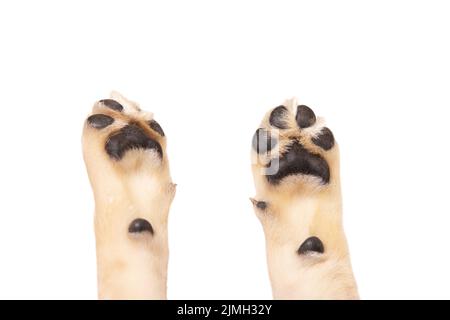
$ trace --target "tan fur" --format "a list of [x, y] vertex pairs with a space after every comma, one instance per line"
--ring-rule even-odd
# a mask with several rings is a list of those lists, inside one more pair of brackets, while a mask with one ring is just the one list
[[[82, 138], [84, 158], [95, 199], [95, 227], [98, 269], [98, 294], [100, 299], [166, 299], [168, 246], [167, 224], [169, 208], [175, 193], [175, 186], [171, 180], [166, 151], [166, 139], [153, 132], [144, 122], [152, 119], [152, 114], [141, 112], [137, 104], [126, 99], [115, 91], [110, 96], [124, 106], [124, 112], [119, 112], [106, 108], [100, 103], [96, 103], [93, 108], [93, 114], [103, 113], [114, 118], [115, 122], [104, 129], [97, 130], [85, 124]], [[141, 124], [148, 135], [159, 142], [163, 150], [163, 161], [159, 159], [153, 151], [143, 150], [132, 150], [127, 152], [121, 161], [111, 160], [104, 150], [106, 140], [109, 134], [121, 128], [131, 121]], [[150, 234], [133, 235], [128, 233], [128, 226], [135, 218], [144, 218], [151, 223], [155, 231], [153, 238]]]
[[[287, 119], [292, 129], [282, 130], [271, 129], [268, 121], [271, 111], [266, 114], [260, 126], [279, 135], [279, 147], [272, 150], [271, 157], [284, 150], [295, 140], [299, 141], [305, 148], [324, 157], [330, 166], [330, 183], [324, 186], [320, 185], [315, 177], [301, 175], [285, 178], [278, 187], [270, 185], [263, 174], [265, 165], [270, 157], [262, 157], [252, 152], [252, 168], [256, 190], [256, 196], [254, 201], [266, 201], [270, 206], [263, 212], [254, 205], [257, 215], [261, 221], [265, 234], [269, 270], [274, 299], [358, 299], [358, 294], [355, 280], [353, 276], [347, 244], [342, 224], [342, 208], [339, 169], [339, 150], [337, 143], [330, 151], [324, 151], [309, 140], [320, 131], [324, 124], [323, 119], [319, 118], [315, 125], [306, 129], [299, 130], [294, 119], [294, 108], [297, 104], [295, 100], [290, 100], [284, 104], [291, 109], [291, 114]], [[325, 254], [298, 255], [297, 251], [302, 242], [310, 236], [318, 236], [325, 245]]]

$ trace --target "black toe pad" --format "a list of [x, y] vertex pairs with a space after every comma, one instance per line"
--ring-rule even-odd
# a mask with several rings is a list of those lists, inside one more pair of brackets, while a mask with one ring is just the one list
[[[305, 149], [300, 143], [294, 142], [289, 148], [287, 152], [283, 154], [279, 160], [279, 169], [275, 175], [267, 175], [266, 177], [269, 183], [274, 184], [279, 184], [282, 179], [286, 177], [299, 174], [310, 175], [320, 178], [324, 184], [328, 183], [330, 179], [330, 170], [328, 164], [320, 155], [314, 154]], [[272, 168], [272, 163], [269, 163], [268, 168]]]
[[162, 128], [158, 122], [154, 120], [150, 120], [148, 123], [151, 128], [162, 136], [164, 137], [165, 136], [164, 132]]
[[289, 126], [287, 120], [286, 120], [289, 113], [288, 109], [284, 106], [279, 106], [272, 110], [269, 120], [270, 124], [274, 127], [281, 129], [287, 129]]
[[318, 146], [325, 150], [329, 150], [333, 147], [335, 142], [334, 137], [332, 132], [329, 128], [325, 127], [321, 130], [321, 131], [317, 137], [312, 138], [312, 142]]
[[123, 110], [123, 106], [118, 102], [112, 99], [104, 99], [99, 101], [101, 103], [105, 106], [113, 110], [120, 112]]
[[162, 159], [163, 155], [161, 145], [156, 141], [147, 136], [143, 129], [137, 125], [133, 124], [129, 124], [117, 132], [110, 136], [105, 146], [106, 151], [110, 157], [116, 160], [120, 160], [128, 150], [135, 149], [152, 149], [156, 150], [161, 158]]
[[110, 125], [114, 122], [114, 119], [112, 117], [102, 114], [96, 114], [89, 116], [87, 119], [87, 121], [91, 127], [98, 129], [102, 129]]
[[304, 105], [299, 105], [297, 108], [296, 120], [299, 127], [302, 128], [306, 128], [311, 126], [316, 122], [316, 118], [315, 114], [312, 109]]

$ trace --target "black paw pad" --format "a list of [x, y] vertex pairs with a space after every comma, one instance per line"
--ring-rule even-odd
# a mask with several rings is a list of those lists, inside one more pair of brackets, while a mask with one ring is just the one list
[[305, 240], [302, 244], [298, 250], [298, 254], [302, 255], [314, 252], [323, 254], [325, 250], [322, 242], [318, 237], [312, 236]]
[[[275, 185], [280, 183], [282, 179], [288, 176], [300, 174], [311, 175], [320, 178], [324, 184], [329, 182], [330, 178], [330, 170], [328, 164], [320, 155], [314, 154], [305, 149], [302, 145], [296, 142], [290, 146], [288, 151], [282, 155], [279, 161], [279, 169], [276, 174], [266, 176], [268, 182]], [[272, 163], [269, 163], [268, 168], [271, 168]]]
[[102, 129], [110, 125], [114, 122], [114, 119], [112, 117], [102, 114], [94, 114], [96, 115], [92, 115], [87, 118], [87, 121], [91, 127], [98, 129]]
[[272, 148], [276, 146], [278, 142], [277, 139], [271, 136], [270, 132], [262, 128], [258, 128], [260, 129], [257, 129], [253, 137], [253, 139], [252, 144], [253, 148], [257, 153], [262, 154], [269, 152]]
[[162, 136], [164, 137], [165, 136], [164, 132], [162, 128], [158, 122], [154, 120], [150, 120], [148, 123], [151, 128]]
[[123, 106], [119, 103], [116, 101], [112, 99], [105, 99], [98, 101], [101, 103], [105, 106], [113, 110], [120, 112], [123, 110]]
[[272, 126], [281, 129], [286, 129], [289, 127], [287, 119], [287, 117], [289, 113], [288, 109], [284, 106], [279, 106], [274, 109], [273, 110], [270, 115], [269, 122]]
[[299, 105], [297, 108], [296, 120], [299, 127], [302, 128], [307, 128], [311, 126], [316, 122], [316, 118], [315, 114], [312, 109], [304, 105]]
[[152, 225], [147, 220], [140, 218], [133, 220], [129, 226], [128, 231], [130, 233], [136, 233], [149, 232], [152, 236], [154, 233], [154, 231]]
[[152, 149], [156, 150], [161, 158], [163, 157], [162, 149], [160, 144], [146, 135], [143, 129], [138, 126], [134, 124], [131, 124], [126, 126], [117, 132], [110, 136], [105, 146], [106, 151], [110, 157], [116, 160], [120, 160], [128, 150], [135, 149]]
[[321, 130], [321, 131], [317, 137], [313, 137], [312, 140], [313, 143], [318, 146], [325, 150], [329, 150], [333, 147], [335, 142], [334, 137], [332, 132], [329, 128], [325, 127]]

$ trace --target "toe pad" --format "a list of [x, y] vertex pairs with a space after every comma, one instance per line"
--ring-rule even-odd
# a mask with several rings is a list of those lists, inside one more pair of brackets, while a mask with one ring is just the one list
[[334, 137], [332, 132], [329, 128], [325, 127], [321, 130], [321, 131], [317, 137], [312, 138], [312, 142], [316, 145], [327, 151], [331, 149], [334, 145], [335, 142]]
[[101, 129], [105, 128], [110, 125], [114, 122], [114, 119], [112, 117], [102, 114], [95, 114], [88, 117], [87, 121], [90, 126], [96, 129]]
[[274, 127], [281, 129], [287, 129], [289, 126], [287, 119], [289, 115], [289, 113], [288, 109], [284, 106], [278, 106], [272, 111], [270, 116], [269, 119], [269, 123]]
[[304, 105], [299, 105], [297, 108], [296, 120], [299, 127], [302, 128], [307, 128], [311, 126], [316, 122], [316, 118], [315, 114], [312, 109]]
[[112, 99], [105, 99], [98, 101], [101, 103], [106, 107], [119, 112], [123, 111], [123, 106], [118, 102]]

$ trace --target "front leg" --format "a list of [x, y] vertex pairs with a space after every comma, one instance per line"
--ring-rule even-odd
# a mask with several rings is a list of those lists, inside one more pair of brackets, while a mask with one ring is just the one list
[[101, 100], [94, 105], [93, 112], [86, 120], [83, 133], [83, 153], [95, 200], [95, 227], [98, 273], [98, 294], [100, 299], [167, 299], [168, 240], [167, 229], [168, 212], [175, 193], [175, 186], [171, 180], [166, 150], [166, 140], [163, 130], [153, 118], [152, 114], [141, 111], [137, 104], [126, 99], [117, 93], [113, 93], [111, 99]]
[[305, 105], [297, 105], [296, 100], [291, 100], [269, 112], [263, 120], [253, 139], [252, 168], [257, 194], [252, 201], [257, 215], [262, 223], [265, 235], [269, 270], [274, 299], [358, 299], [356, 283], [353, 276], [347, 244], [342, 224], [342, 213], [339, 168], [339, 150], [332, 133], [324, 124], [323, 119], [317, 119], [313, 111]]

